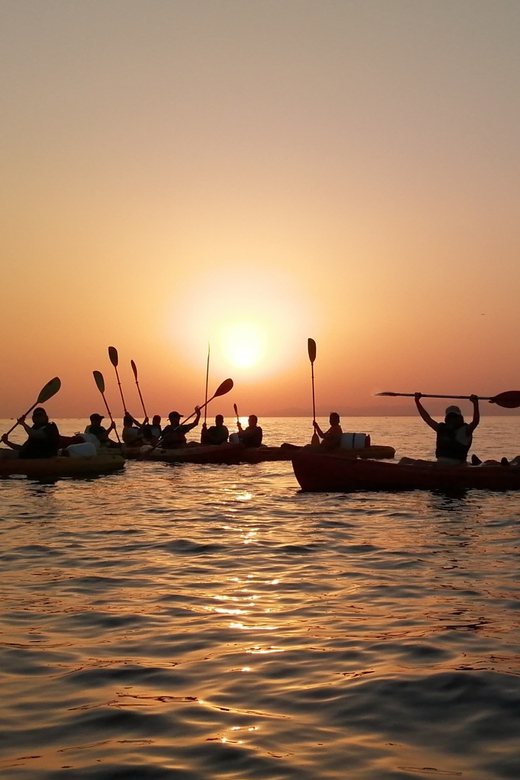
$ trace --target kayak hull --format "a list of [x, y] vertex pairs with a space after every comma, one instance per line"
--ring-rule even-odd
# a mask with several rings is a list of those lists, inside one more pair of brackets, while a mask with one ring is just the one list
[[338, 458], [334, 453], [317, 453], [304, 450], [293, 454], [292, 465], [297, 480], [303, 492], [344, 492], [380, 490], [386, 491], [420, 489], [430, 490], [455, 491], [470, 489], [482, 489], [499, 491], [510, 490], [520, 490], [520, 467], [514, 466], [490, 465], [471, 466], [466, 464], [454, 466], [446, 466], [433, 462], [418, 461], [411, 464], [387, 463], [376, 461]]
[[[127, 458], [132, 459], [158, 461], [174, 463], [219, 464], [236, 465], [240, 463], [256, 463], [272, 461], [290, 461], [295, 453], [305, 449], [292, 444], [285, 444], [278, 447], [263, 446], [256, 448], [245, 448], [239, 444], [225, 444], [221, 445], [195, 445], [177, 449], [168, 450], [157, 448], [151, 451], [144, 448], [125, 448], [124, 453]], [[349, 458], [393, 458], [396, 450], [392, 447], [375, 445], [360, 449], [341, 449], [342, 457]]]
[[111, 473], [124, 468], [125, 458], [120, 454], [107, 453], [89, 457], [66, 457], [60, 456], [43, 459], [21, 459], [9, 457], [0, 458], [0, 478], [16, 475], [23, 475], [35, 479], [54, 479], [64, 477], [88, 477]]

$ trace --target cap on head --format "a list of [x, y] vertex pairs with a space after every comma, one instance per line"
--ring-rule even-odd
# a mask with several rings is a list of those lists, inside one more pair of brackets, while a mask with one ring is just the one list
[[445, 416], [447, 416], [451, 414], [456, 414], [454, 415], [462, 416], [462, 413], [459, 407], [455, 405], [450, 405], [452, 406], [447, 407], [445, 411]]
[[180, 420], [181, 414], [177, 411], [171, 411], [168, 416], [170, 419], [173, 418], [179, 418]]
[[93, 421], [95, 420], [100, 421], [105, 418], [103, 417], [105, 416], [95, 413], [94, 413], [90, 415], [90, 420]]

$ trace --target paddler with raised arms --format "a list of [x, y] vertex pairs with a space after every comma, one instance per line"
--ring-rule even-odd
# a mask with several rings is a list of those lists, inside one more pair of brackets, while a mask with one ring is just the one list
[[438, 463], [449, 465], [458, 465], [467, 462], [468, 453], [471, 446], [473, 433], [480, 421], [479, 402], [478, 396], [472, 394], [469, 398], [473, 405], [473, 418], [471, 423], [465, 423], [461, 410], [458, 406], [452, 405], [446, 408], [444, 422], [438, 422], [431, 417], [421, 404], [422, 393], [414, 393], [416, 406], [421, 417], [437, 434], [435, 455]]

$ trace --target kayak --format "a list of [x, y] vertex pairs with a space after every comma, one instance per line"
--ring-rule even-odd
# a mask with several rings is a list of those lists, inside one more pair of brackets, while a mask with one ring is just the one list
[[174, 463], [213, 464], [235, 465], [241, 463], [258, 463], [264, 461], [291, 460], [293, 448], [274, 447], [246, 448], [239, 444], [224, 444], [222, 445], [195, 445], [174, 449], [168, 449], [144, 447], [138, 448], [124, 447], [123, 452], [128, 459], [147, 460]]
[[401, 490], [418, 489], [452, 491], [471, 489], [502, 490], [520, 490], [520, 467], [512, 465], [479, 465], [475, 466], [466, 464], [451, 466], [425, 461], [417, 461], [409, 463], [386, 463], [370, 460], [345, 459], [334, 454], [304, 450], [293, 454], [292, 463], [295, 476], [303, 491], [308, 492], [350, 492], [360, 490]]
[[[148, 447], [135, 448], [125, 447], [123, 451], [125, 456], [130, 459], [159, 461], [173, 463], [216, 464], [235, 465], [242, 463], [250, 463], [254, 464], [271, 461], [290, 461], [295, 453], [303, 449], [297, 445], [285, 444], [278, 447], [274, 446], [261, 446], [257, 448], [246, 448], [239, 444], [224, 444], [222, 445], [194, 445], [176, 449], [165, 449], [157, 448], [152, 450]], [[394, 458], [395, 449], [388, 446], [374, 445], [363, 448], [342, 448], [343, 457], [378, 458]]]
[[90, 477], [110, 473], [123, 468], [126, 460], [121, 454], [103, 453], [89, 457], [71, 457], [59, 456], [42, 459], [20, 459], [16, 457], [0, 457], [0, 478], [16, 475], [23, 475], [35, 479], [55, 479], [63, 477]]

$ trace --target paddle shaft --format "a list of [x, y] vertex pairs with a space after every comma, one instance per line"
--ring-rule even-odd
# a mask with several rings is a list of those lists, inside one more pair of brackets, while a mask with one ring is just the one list
[[[437, 398], [441, 399], [464, 400], [470, 400], [472, 397], [465, 395], [453, 395], [431, 394], [424, 394], [420, 393], [420, 398]], [[415, 397], [416, 393], [405, 393], [385, 392], [375, 394], [378, 396], [401, 397]], [[492, 401], [498, 396], [490, 397], [478, 396], [478, 400], [485, 400]]]
[[143, 412], [146, 419], [148, 417], [138, 381], [137, 368], [135, 362], [131, 359], [131, 365], [134, 375], [136, 385], [143, 410]]
[[107, 403], [104, 393], [102, 393], [102, 397], [106, 407], [107, 413], [111, 422], [114, 426], [113, 430], [114, 430], [117, 439], [119, 444], [121, 444], [121, 442], [117, 429], [115, 422], [113, 419], [112, 415]]
[[[207, 363], [206, 370], [205, 393], [205, 406], [207, 408], [208, 398], [208, 392], [209, 376], [210, 354], [210, 346], [208, 343]], [[206, 425], [207, 415], [207, 411], [205, 407], [204, 417], [204, 425]]]
[[120, 438], [118, 432], [105, 396], [104, 391], [105, 387], [104, 380], [102, 373], [98, 371], [94, 371], [93, 373], [96, 385], [103, 399], [106, 410], [110, 420], [114, 427], [115, 434], [119, 444], [121, 444]]
[[118, 353], [116, 347], [109, 347], [108, 350], [110, 360], [115, 370], [116, 377], [123, 406], [123, 410], [126, 415], [128, 413], [126, 403], [123, 394], [120, 380], [118, 372]]

